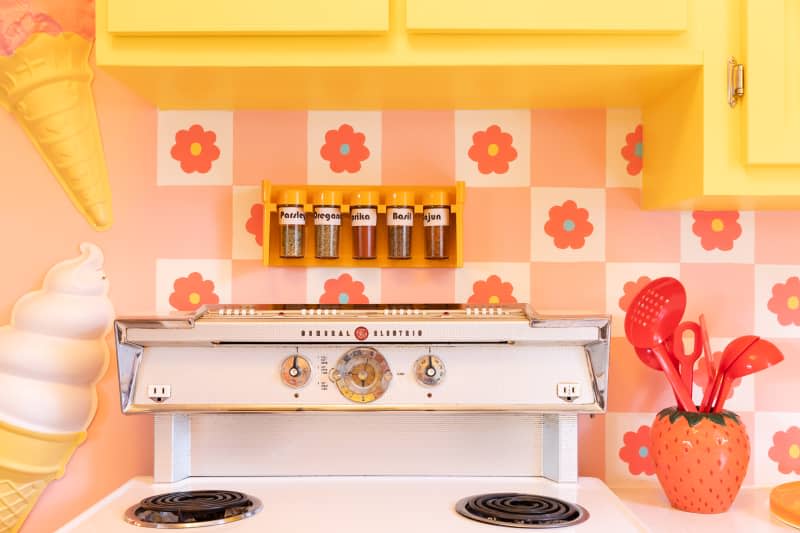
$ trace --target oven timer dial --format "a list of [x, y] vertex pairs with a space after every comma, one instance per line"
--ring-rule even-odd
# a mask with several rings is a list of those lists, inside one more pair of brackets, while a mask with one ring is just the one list
[[445, 366], [442, 360], [437, 355], [428, 354], [417, 359], [414, 364], [414, 374], [418, 383], [425, 386], [437, 386], [443, 379], [446, 372]]
[[296, 353], [295, 355], [288, 357], [282, 362], [280, 372], [281, 379], [284, 384], [292, 388], [301, 388], [307, 384], [311, 376], [311, 367], [309, 361], [304, 357]]
[[358, 403], [368, 403], [379, 399], [387, 390], [392, 379], [392, 372], [386, 360], [380, 352], [371, 347], [358, 347], [347, 351], [337, 362], [335, 367], [329, 372], [329, 379], [334, 382], [342, 395], [349, 400]]

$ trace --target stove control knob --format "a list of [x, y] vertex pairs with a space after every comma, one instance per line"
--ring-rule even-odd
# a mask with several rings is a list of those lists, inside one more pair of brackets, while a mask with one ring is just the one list
[[425, 386], [435, 386], [441, 383], [446, 373], [445, 365], [440, 358], [432, 354], [428, 354], [417, 359], [414, 364], [414, 374], [418, 383]]
[[307, 384], [311, 376], [311, 367], [309, 361], [303, 356], [297, 354], [287, 358], [282, 362], [280, 372], [282, 382], [286, 385], [292, 388], [301, 388]]
[[334, 382], [342, 395], [346, 398], [357, 403], [367, 403], [377, 400], [386, 392], [393, 376], [386, 359], [375, 348], [364, 346], [348, 350], [338, 361], [329, 374], [329, 379]]

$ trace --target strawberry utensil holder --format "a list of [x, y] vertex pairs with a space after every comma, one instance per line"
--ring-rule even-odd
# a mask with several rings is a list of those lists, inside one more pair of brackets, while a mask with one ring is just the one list
[[688, 412], [672, 406], [657, 413], [651, 429], [651, 453], [660, 485], [674, 508], [688, 512], [710, 514], [726, 512], [738, 493], [747, 471], [750, 455], [750, 445], [745, 426], [735, 413], [724, 410], [718, 413]]

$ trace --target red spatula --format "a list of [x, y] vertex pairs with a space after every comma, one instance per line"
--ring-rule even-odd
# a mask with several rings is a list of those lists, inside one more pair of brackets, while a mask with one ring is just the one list
[[686, 303], [685, 289], [679, 281], [673, 278], [666, 277], [656, 279], [643, 288], [632, 301], [626, 313], [625, 324], [626, 337], [636, 348], [650, 348], [654, 354], [672, 387], [676, 395], [680, 408], [686, 411], [696, 412], [691, 395], [682, 381], [664, 346], [664, 342], [671, 336], [680, 322], [684, 312]]

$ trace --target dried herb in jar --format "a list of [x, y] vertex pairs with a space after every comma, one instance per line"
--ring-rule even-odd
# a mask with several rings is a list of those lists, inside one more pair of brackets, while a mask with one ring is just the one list
[[412, 236], [414, 221], [414, 193], [409, 191], [393, 191], [388, 194], [386, 201], [387, 206], [386, 217], [388, 244], [388, 258], [393, 259], [411, 259]]
[[350, 197], [350, 218], [352, 230], [352, 254], [354, 259], [374, 259], [376, 255], [377, 204], [379, 203], [379, 193], [375, 191], [357, 191]]
[[432, 191], [427, 193], [423, 197], [423, 224], [425, 232], [425, 255], [426, 259], [448, 259], [447, 245], [450, 211], [447, 195], [447, 191]]
[[280, 230], [280, 258], [304, 258], [304, 240], [306, 220], [304, 206], [306, 199], [306, 191], [298, 190], [286, 190], [279, 193], [277, 211]]
[[314, 195], [315, 252], [316, 258], [327, 259], [334, 259], [339, 257], [339, 249], [341, 218], [341, 193], [337, 191], [320, 191]]

